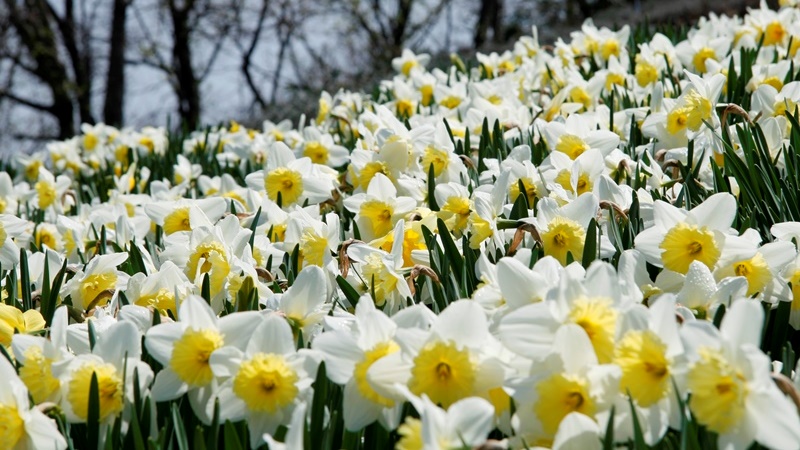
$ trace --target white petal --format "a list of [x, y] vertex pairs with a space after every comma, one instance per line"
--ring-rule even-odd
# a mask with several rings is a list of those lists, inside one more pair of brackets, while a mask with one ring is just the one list
[[147, 333], [145, 337], [145, 346], [149, 354], [158, 361], [161, 365], [168, 365], [171, 358], [173, 348], [175, 341], [181, 338], [184, 332], [185, 324], [175, 322], [171, 323], [164, 323], [151, 328]]
[[759, 301], [747, 299], [741, 299], [734, 302], [725, 315], [722, 323], [720, 327], [720, 334], [729, 342], [738, 347], [749, 344], [759, 348], [761, 339], [761, 332], [763, 323], [764, 311]]
[[547, 304], [543, 302], [521, 308], [503, 317], [498, 328], [499, 338], [509, 349], [518, 354], [533, 359], [541, 357], [550, 351], [559, 325], [553, 317]]
[[217, 318], [210, 306], [205, 301], [202, 297], [195, 295], [190, 295], [182, 302], [180, 306], [178, 319], [195, 329], [217, 329]]
[[263, 320], [263, 316], [257, 312], [253, 311], [247, 311], [230, 314], [219, 319], [218, 325], [220, 333], [223, 335], [225, 345], [231, 345], [241, 349], [245, 347], [252, 338], [253, 333]]
[[132, 322], [118, 322], [98, 337], [93, 353], [108, 361], [120, 360], [125, 356], [136, 359], [140, 358], [141, 352], [141, 336], [137, 327]]
[[346, 384], [344, 392], [343, 418], [346, 429], [350, 431], [357, 431], [372, 423], [379, 417], [383, 407], [380, 405], [368, 400], [361, 395], [354, 379]]
[[470, 447], [476, 447], [485, 442], [488, 435], [494, 427], [494, 408], [489, 402], [482, 398], [476, 397], [471, 397], [459, 401], [453, 404], [448, 408], [446, 422], [446, 426], [449, 431], [454, 432], [463, 440], [463, 443]]
[[327, 332], [322, 334], [313, 340], [312, 345], [314, 349], [322, 353], [326, 366], [327, 374], [332, 381], [338, 384], [344, 384], [352, 377], [355, 364], [363, 359], [363, 351], [359, 348], [355, 339], [350, 332]]
[[555, 436], [552, 448], [554, 450], [589, 450], [602, 448], [600, 438], [600, 431], [596, 423], [590, 418], [577, 412], [570, 412], [561, 422]]
[[719, 193], [711, 196], [702, 203], [691, 210], [687, 218], [687, 221], [716, 230], [727, 232], [736, 216], [736, 200], [730, 193]]
[[434, 328], [434, 332], [444, 341], [452, 340], [460, 345], [473, 348], [481, 348], [488, 336], [488, 325], [485, 312], [477, 303], [471, 300], [459, 300], [452, 303], [439, 315], [439, 319]]
[[28, 449], [47, 450], [51, 449], [60, 450], [67, 448], [67, 443], [63, 436], [61, 435], [55, 422], [37, 409], [34, 408], [26, 414], [24, 428], [25, 426], [25, 444]]
[[188, 385], [178, 378], [177, 374], [170, 368], [164, 368], [156, 375], [154, 384], [151, 390], [151, 397], [157, 402], [172, 400], [178, 398], [188, 391]]
[[209, 364], [214, 375], [218, 377], [230, 377], [235, 375], [238, 371], [244, 357], [244, 353], [238, 348], [231, 346], [225, 346], [212, 352], [209, 358]]
[[249, 341], [247, 344], [247, 354], [254, 354], [258, 352], [267, 353], [272, 353], [284, 355], [295, 353], [296, 349], [291, 328], [285, 319], [275, 314], [264, 317], [262, 322], [253, 330], [249, 333]]

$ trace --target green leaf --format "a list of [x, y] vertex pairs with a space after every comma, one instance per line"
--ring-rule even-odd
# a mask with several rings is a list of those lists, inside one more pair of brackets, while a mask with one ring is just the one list
[[326, 366], [324, 361], [319, 365], [313, 386], [314, 394], [311, 407], [310, 424], [310, 440], [311, 448], [316, 449], [321, 449], [324, 436], [323, 432], [325, 419], [325, 408], [328, 397], [328, 382], [326, 374]]
[[204, 300], [209, 304], [211, 303], [210, 282], [209, 274], [205, 273], [203, 277], [201, 289], [201, 295]]
[[20, 248], [20, 268], [21, 286], [23, 310], [24, 312], [33, 308], [32, 301], [31, 289], [30, 274], [28, 264], [27, 252], [24, 248]]
[[[247, 276], [243, 282], [242, 285], [237, 293], [236, 302], [236, 311], [247, 311], [252, 309], [256, 310], [258, 309], [257, 302], [257, 293], [253, 279], [251, 276]], [[253, 301], [256, 301], [254, 309], [253, 307]]]
[[180, 411], [177, 403], [173, 402], [171, 405], [171, 414], [173, 426], [173, 430], [175, 434], [175, 437], [179, 450], [186, 450], [190, 449], [187, 436], [183, 421], [181, 417]]
[[220, 416], [220, 409], [219, 398], [216, 398], [215, 401], [212, 422], [208, 430], [206, 438], [206, 448], [213, 449], [218, 447], [218, 439]]
[[427, 183], [428, 191], [428, 204], [429, 208], [433, 211], [439, 211], [440, 209], [435, 197], [435, 182], [434, 165], [432, 162], [429, 166]]
[[358, 302], [360, 297], [358, 293], [347, 281], [347, 280], [340, 275], [337, 275], [336, 280], [337, 284], [343, 292], [349, 303], [354, 307]]
[[641, 425], [631, 396], [629, 391], [628, 396], [629, 403], [631, 410], [631, 415], [633, 423], [634, 432], [634, 436], [633, 449], [637, 450], [641, 449], [645, 450], [649, 448], [645, 443]]
[[90, 350], [93, 350], [95, 346], [97, 338], [96, 331], [93, 324], [93, 321], [89, 320], [85, 322], [87, 323], [87, 325], [89, 342], [90, 346]]
[[726, 312], [726, 308], [724, 304], [720, 304], [714, 316], [713, 321], [714, 326], [719, 329], [720, 326], [724, 316]]
[[583, 267], [588, 268], [591, 263], [598, 257], [598, 234], [597, 232], [598, 228], [597, 223], [595, 218], [592, 218], [588, 226], [582, 258], [582, 263]]
[[445, 223], [440, 217], [437, 220], [438, 233], [444, 247], [444, 254], [447, 259], [454, 267], [453, 273], [455, 274], [458, 282], [462, 282], [461, 277], [463, 263], [463, 257], [454, 242], [452, 236]]
[[97, 375], [94, 371], [90, 383], [89, 399], [87, 418], [87, 443], [93, 448], [99, 448], [100, 428], [100, 404], [99, 387]]
[[608, 423], [607, 424], [605, 434], [603, 441], [603, 450], [615, 450], [614, 433], [615, 424], [614, 420], [615, 412], [615, 407], [612, 405], [609, 415]]
[[250, 227], [251, 235], [249, 240], [249, 244], [252, 252], [255, 252], [254, 242], [256, 234], [256, 230], [260, 216], [262, 211], [262, 207], [259, 207], [255, 214], [252, 222]]
[[224, 427], [224, 448], [227, 450], [244, 450], [241, 442], [239, 439], [238, 433], [234, 425], [230, 421], [226, 421]]

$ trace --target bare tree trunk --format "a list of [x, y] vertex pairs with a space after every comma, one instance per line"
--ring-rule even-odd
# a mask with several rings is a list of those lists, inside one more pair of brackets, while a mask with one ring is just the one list
[[173, 58], [172, 62], [176, 81], [176, 92], [178, 96], [179, 107], [179, 113], [184, 124], [189, 129], [195, 129], [199, 126], [201, 107], [199, 93], [199, 82], [192, 65], [192, 55], [190, 43], [192, 26], [189, 22], [189, 14], [194, 6], [194, 0], [186, 0], [182, 6], [178, 6], [175, 0], [169, 0], [169, 8], [172, 21], [174, 38], [172, 54]]
[[126, 31], [125, 26], [128, 4], [128, 0], [114, 0], [114, 4], [112, 16], [112, 28], [110, 42], [108, 69], [106, 84], [105, 102], [103, 112], [104, 121], [108, 124], [116, 126], [122, 126], [124, 117], [123, 112], [125, 85], [125, 63]]
[[[92, 59], [90, 49], [86, 48], [83, 52], [79, 49], [77, 31], [74, 16], [74, 0], [65, 0], [65, 17], [60, 17], [47, 0], [40, 0], [41, 5], [50, 9], [50, 15], [57, 24], [75, 76], [75, 99], [77, 103], [81, 122], [94, 123], [91, 105], [92, 75]], [[82, 39], [87, 47], [89, 44], [88, 39]]]
[[9, 99], [16, 103], [53, 114], [59, 126], [58, 137], [64, 139], [70, 137], [75, 133], [74, 108], [70, 85], [70, 80], [66, 68], [59, 57], [55, 34], [49, 22], [49, 6], [41, 0], [26, 0], [22, 9], [18, 7], [15, 0], [4, 0], [6, 5], [10, 12], [11, 25], [18, 35], [22, 44], [35, 64], [31, 69], [32, 73], [48, 87], [51, 93], [53, 101], [51, 105], [43, 105], [20, 97], [10, 92], [0, 92], [0, 97]]
[[488, 31], [492, 29], [492, 42], [502, 42], [502, 18], [503, 0], [481, 0], [481, 5], [476, 26], [474, 38], [474, 48], [480, 48], [486, 42]]

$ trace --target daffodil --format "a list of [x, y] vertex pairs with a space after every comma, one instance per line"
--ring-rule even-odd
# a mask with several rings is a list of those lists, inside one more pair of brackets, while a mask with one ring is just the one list
[[116, 253], [114, 254], [102, 255], [92, 258], [83, 270], [79, 271], [73, 278], [62, 287], [62, 297], [70, 296], [73, 306], [84, 311], [100, 306], [106, 305], [117, 289], [124, 289], [128, 282], [129, 276], [121, 271], [116, 268], [128, 259], [128, 253]]
[[[681, 422], [678, 398], [685, 398], [685, 392], [675, 392], [674, 386], [684, 386], [687, 362], [684, 352], [684, 346], [680, 339], [675, 309], [676, 304], [673, 296], [666, 295], [657, 298], [649, 310], [639, 309], [647, 322], [633, 325], [634, 321], [629, 321], [630, 327], [620, 333], [621, 337], [615, 345], [613, 361], [622, 371], [619, 388], [621, 394], [616, 403], [614, 440], [623, 441], [633, 437], [634, 433], [632, 414], [637, 414], [645, 441], [653, 445], [661, 440], [669, 428], [679, 428]], [[635, 410], [631, 410], [628, 395], [633, 403]]]
[[791, 448], [793, 443], [800, 442], [800, 419], [791, 401], [780, 392], [770, 376], [769, 358], [759, 350], [764, 311], [757, 301], [742, 299], [733, 303], [724, 318], [719, 330], [707, 321], [696, 321], [684, 324], [681, 335], [691, 362], [687, 374], [687, 388], [691, 395], [688, 405], [694, 420], [717, 434], [719, 448], [747, 448], [755, 441], [770, 448]]
[[290, 213], [282, 248], [288, 253], [292, 252], [295, 246], [299, 246], [300, 265], [304, 267], [310, 266], [327, 267], [334, 261], [332, 255], [336, 253], [340, 242], [340, 220], [336, 214], [330, 213], [324, 216], [324, 221], [314, 217], [304, 210], [298, 210]]
[[180, 200], [176, 202], [153, 202], [145, 205], [145, 212], [155, 224], [161, 227], [166, 235], [182, 231], [190, 231], [195, 228], [202, 226], [210, 227], [219, 220], [228, 209], [226, 201], [221, 198], [209, 198], [197, 200]]
[[183, 272], [171, 261], [165, 261], [156, 273], [148, 275], [141, 273], [136, 273], [129, 279], [125, 293], [127, 300], [135, 305], [152, 308], [162, 315], [171, 313], [173, 317], [177, 317], [177, 311], [181, 301], [196, 289]]
[[302, 205], [306, 200], [310, 203], [319, 203], [329, 198], [334, 188], [335, 172], [327, 167], [315, 163], [307, 156], [297, 159], [291, 150], [282, 142], [277, 142], [272, 145], [263, 169], [249, 174], [245, 180], [249, 187], [260, 192], [265, 192], [269, 199], [283, 207], [295, 204]]
[[545, 254], [554, 257], [563, 265], [567, 264], [568, 255], [572, 255], [573, 260], [579, 260], [583, 255], [583, 250], [586, 243], [586, 230], [591, 220], [597, 213], [599, 206], [598, 199], [590, 192], [586, 192], [564, 206], [559, 207], [554, 199], [548, 198], [543, 199], [537, 203], [537, 217], [523, 219], [524, 221], [535, 224], [541, 238]]
[[391, 253], [364, 244], [358, 243], [351, 245], [347, 248], [347, 254], [350, 259], [357, 263], [357, 276], [363, 288], [373, 299], [376, 305], [391, 313], [396, 311], [404, 305], [407, 298], [412, 298], [413, 296], [407, 284], [402, 271], [404, 265], [403, 252], [404, 232], [405, 224], [402, 219], [395, 226], [393, 231], [394, 235]]
[[67, 442], [61, 434], [55, 421], [47, 416], [37, 408], [30, 406], [28, 389], [18, 376], [15, 369], [9, 361], [4, 358], [0, 358], [0, 376], [4, 380], [5, 386], [0, 392], [0, 446], [5, 449], [14, 450], [39, 449], [48, 449], [62, 450], [67, 448]]
[[461, 300], [452, 303], [441, 313], [425, 335], [398, 334], [397, 341], [403, 351], [389, 354], [374, 363], [367, 371], [367, 380], [370, 386], [379, 396], [400, 401], [403, 397], [402, 391], [397, 390], [395, 383], [405, 385], [410, 392], [417, 396], [426, 395], [435, 403], [446, 409], [460, 400], [474, 396], [480, 396], [487, 399], [502, 392], [501, 386], [504, 372], [501, 362], [491, 353], [499, 347], [489, 332], [485, 313], [479, 305], [470, 300]]
[[34, 402], [40, 404], [46, 401], [58, 402], [61, 394], [60, 382], [53, 367], [63, 366], [74, 356], [67, 348], [66, 336], [68, 320], [66, 307], [60, 307], [54, 313], [49, 335], [49, 339], [39, 336], [34, 336], [23, 334], [14, 334], [11, 347], [16, 360], [21, 366], [19, 370], [20, 378], [25, 384]]
[[64, 195], [67, 190], [72, 184], [70, 178], [65, 175], [54, 176], [51, 172], [44, 167], [40, 167], [36, 181], [30, 194], [32, 198], [32, 202], [34, 206], [42, 210], [50, 211], [59, 214], [69, 210], [73, 203], [73, 197]]
[[247, 419], [251, 446], [256, 447], [261, 443], [264, 434], [274, 434], [280, 425], [287, 425], [296, 407], [310, 401], [313, 395], [312, 384], [317, 370], [318, 360], [314, 354], [305, 350], [297, 351], [290, 326], [284, 319], [276, 315], [271, 315], [264, 318], [260, 324], [249, 332], [247, 345], [239, 348], [227, 344], [219, 350], [211, 354], [209, 363], [214, 375], [225, 379], [218, 391], [221, 420], [237, 421]]
[[532, 373], [527, 376], [508, 380], [506, 384], [507, 389], [517, 405], [517, 433], [528, 442], [550, 446], [564, 419], [572, 413], [579, 413], [595, 420], [612, 406], [620, 378], [620, 369], [613, 365], [600, 365], [592, 349], [592, 344], [585, 330], [574, 323], [559, 329], [555, 337], [553, 349], [542, 363], [532, 366]]
[[13, 239], [21, 236], [28, 228], [28, 222], [9, 214], [0, 214], [0, 264], [7, 269], [14, 267], [19, 261], [19, 248]]
[[318, 128], [310, 126], [305, 128], [304, 133], [304, 140], [303, 144], [297, 147], [294, 154], [299, 158], [306, 157], [310, 158], [313, 163], [324, 165], [334, 168], [338, 168], [347, 164], [349, 160], [349, 151], [344, 147], [335, 143], [331, 134], [324, 133]]
[[502, 318], [498, 327], [498, 335], [501, 340], [511, 351], [531, 359], [540, 359], [551, 352], [557, 330], [565, 326], [577, 325], [584, 329], [596, 354], [596, 359], [604, 364], [611, 362], [618, 332], [618, 328], [630, 311], [631, 303], [623, 301], [616, 272], [607, 263], [594, 262], [584, 276], [566, 271], [561, 277], [556, 287], [548, 292], [545, 300], [518, 308]]
[[397, 444], [396, 449], [407, 450], [418, 448], [434, 450], [444, 450], [463, 447], [478, 448], [486, 442], [489, 434], [494, 426], [494, 408], [488, 401], [479, 397], [470, 397], [456, 402], [447, 409], [443, 409], [432, 402], [430, 398], [424, 394], [419, 398], [408, 391], [407, 398], [420, 415], [419, 419], [408, 416], [398, 430], [401, 437]]
[[272, 309], [285, 316], [295, 333], [302, 332], [304, 341], [309, 341], [321, 331], [322, 318], [327, 315], [332, 306], [329, 300], [327, 275], [323, 269], [317, 266], [308, 266], [298, 273], [294, 283], [282, 294], [273, 295], [267, 302], [267, 308]]
[[252, 312], [231, 314], [221, 318], [217, 317], [206, 302], [200, 297], [192, 295], [185, 299], [178, 309], [178, 322], [163, 323], [148, 330], [145, 337], [145, 345], [150, 355], [164, 367], [156, 376], [152, 389], [152, 398], [158, 402], [172, 400], [188, 393], [188, 397], [194, 412], [204, 423], [210, 423], [213, 415], [214, 403], [220, 384], [218, 376], [213, 372], [209, 361], [213, 353], [224, 346], [231, 348], [244, 348], [251, 339], [253, 332], [263, 319], [258, 313]]
[[[134, 389], [146, 395], [153, 378], [153, 372], [149, 365], [140, 360], [141, 352], [141, 333], [131, 322], [118, 322], [111, 326], [106, 332], [99, 335], [91, 353], [78, 355], [70, 360], [59, 376], [61, 395], [60, 405], [69, 421], [75, 423], [85, 423], [89, 417], [90, 400], [92, 380], [96, 378], [98, 388], [99, 410], [99, 420], [104, 427], [110, 425], [115, 418], [122, 416], [122, 420], [128, 420], [134, 400]], [[134, 387], [134, 382], [138, 379], [139, 386]]]
[[356, 222], [362, 239], [367, 241], [382, 237], [392, 231], [397, 221], [410, 212], [416, 206], [416, 202], [411, 198], [397, 195], [397, 190], [394, 185], [385, 175], [377, 173], [370, 182], [366, 193], [354, 195], [344, 200], [344, 206], [350, 211], [356, 214]]
[[426, 66], [430, 60], [430, 55], [424, 53], [416, 54], [408, 49], [404, 49], [401, 56], [392, 59], [392, 66], [394, 70], [405, 76], [409, 76], [412, 71], [419, 70], [424, 71]]
[[635, 246], [651, 264], [676, 272], [686, 274], [692, 261], [700, 261], [710, 269], [714, 269], [723, 253], [726, 235], [730, 234], [730, 227], [736, 215], [736, 203], [732, 195], [725, 193], [717, 193], [689, 211], [682, 210], [662, 201], [656, 201], [654, 205], [654, 226], [639, 233], [635, 240]]
[[166, 247], [161, 256], [163, 261], [172, 260], [196, 286], [201, 287], [204, 279], [208, 275], [212, 304], [216, 310], [220, 310], [224, 299], [228, 296], [227, 285], [230, 277], [235, 274], [233, 268], [241, 258], [248, 261], [252, 258], [248, 240], [251, 234], [249, 230], [242, 228], [237, 218], [231, 215], [221, 220], [213, 227], [202, 226], [194, 229], [189, 233], [174, 233], [165, 239]]
[[29, 333], [41, 330], [45, 327], [45, 322], [40, 312], [34, 309], [30, 309], [24, 312], [13, 306], [0, 303], [0, 345], [7, 348], [11, 345], [12, 339], [15, 333]]
[[319, 351], [325, 363], [328, 376], [333, 382], [344, 386], [343, 417], [347, 430], [358, 430], [377, 420], [388, 429], [396, 428], [400, 419], [402, 403], [382, 396], [373, 389], [367, 380], [367, 373], [371, 365], [385, 356], [400, 351], [400, 347], [393, 339], [398, 326], [386, 314], [375, 308], [374, 303], [366, 299], [357, 303], [352, 331], [345, 329], [327, 331], [318, 336], [313, 342], [313, 349]]

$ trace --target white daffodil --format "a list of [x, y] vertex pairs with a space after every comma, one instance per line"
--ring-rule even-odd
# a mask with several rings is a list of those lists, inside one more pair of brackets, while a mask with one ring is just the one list
[[536, 226], [542, 241], [545, 255], [552, 256], [558, 260], [562, 265], [566, 265], [568, 253], [572, 255], [573, 260], [580, 260], [583, 255], [586, 237], [586, 231], [592, 218], [596, 217], [599, 206], [598, 200], [590, 191], [581, 195], [566, 205], [559, 207], [556, 201], [550, 198], [541, 199], [538, 204], [536, 218], [522, 219]]
[[420, 398], [411, 393], [406, 391], [407, 398], [420, 415], [419, 419], [408, 416], [404, 423], [397, 429], [400, 437], [396, 448], [403, 450], [417, 448], [428, 450], [446, 450], [456, 448], [479, 448], [486, 443], [489, 434], [494, 427], [494, 409], [491, 403], [480, 397], [470, 397], [456, 402], [445, 410], [433, 403], [427, 395], [423, 394]]
[[479, 396], [493, 401], [498, 415], [511, 406], [508, 397], [501, 388], [504, 375], [503, 363], [495, 357], [501, 346], [489, 333], [486, 316], [481, 307], [471, 300], [460, 300], [450, 304], [438, 317], [428, 331], [419, 330], [397, 333], [396, 340], [403, 351], [388, 354], [371, 365], [367, 372], [367, 382], [380, 396], [397, 400], [403, 400], [403, 392], [398, 390], [395, 383], [406, 386], [411, 393], [418, 396], [425, 394], [435, 403], [447, 409], [460, 400], [474, 396]]
[[590, 267], [583, 278], [569, 272], [562, 276], [557, 287], [549, 291], [545, 301], [524, 306], [504, 316], [498, 327], [498, 334], [503, 343], [513, 352], [531, 359], [540, 359], [551, 352], [556, 333], [561, 328], [575, 323], [585, 330], [596, 353], [596, 358], [603, 364], [611, 362], [618, 331], [622, 319], [628, 312], [631, 303], [623, 303], [618, 276], [611, 265], [603, 262], [595, 262]]
[[261, 192], [265, 191], [270, 200], [284, 207], [296, 204], [301, 205], [306, 201], [310, 203], [318, 203], [330, 198], [331, 193], [334, 189], [335, 171], [331, 174], [332, 169], [313, 163], [311, 159], [307, 157], [296, 159], [292, 151], [283, 142], [276, 142], [272, 146], [267, 156], [264, 169], [248, 174], [245, 180], [248, 186], [253, 189]]
[[416, 54], [408, 49], [404, 49], [401, 56], [392, 59], [391, 63], [394, 70], [406, 76], [409, 76], [413, 70], [419, 70], [424, 71], [426, 66], [430, 60], [430, 55], [424, 53]]
[[[105, 426], [110, 425], [114, 419], [122, 415], [122, 420], [128, 420], [134, 400], [134, 389], [146, 396], [154, 375], [150, 366], [140, 360], [141, 352], [141, 334], [134, 324], [127, 322], [117, 322], [104, 333], [99, 335], [91, 353], [79, 355], [70, 360], [59, 376], [61, 391], [61, 406], [69, 422], [84, 423], [88, 420], [92, 379], [96, 377], [99, 397], [99, 421]], [[134, 372], [138, 374], [138, 387], [134, 387]]]
[[362, 239], [368, 241], [383, 237], [391, 232], [397, 221], [413, 210], [417, 203], [411, 197], [397, 196], [397, 189], [387, 177], [381, 173], [377, 173], [370, 182], [366, 193], [356, 194], [344, 200], [344, 207], [356, 214], [355, 221]]
[[742, 299], [734, 302], [725, 316], [718, 331], [710, 322], [696, 321], [687, 323], [682, 327], [681, 336], [691, 361], [687, 376], [687, 388], [691, 396], [687, 405], [695, 421], [718, 435], [718, 448], [746, 449], [755, 441], [767, 447], [779, 449], [795, 448], [800, 439], [800, 418], [792, 402], [780, 392], [770, 376], [770, 359], [759, 349], [764, 311], [758, 301]]
[[305, 128], [304, 133], [304, 143], [295, 149], [295, 155], [299, 158], [306, 157], [310, 158], [313, 163], [328, 166], [332, 168], [336, 168], [341, 167], [347, 164], [349, 160], [349, 151], [344, 147], [335, 143], [332, 135], [328, 133], [324, 133], [318, 128], [311, 126]]
[[[669, 428], [680, 428], [680, 410], [677, 398], [686, 396], [683, 392], [676, 393], [673, 386], [683, 387], [687, 362], [679, 334], [674, 296], [660, 296], [650, 308], [637, 307], [638, 317], [631, 315], [625, 322], [614, 350], [613, 362], [621, 369], [620, 395], [616, 403], [614, 439], [622, 443], [634, 437], [632, 413], [628, 397], [632, 400], [646, 442], [653, 445], [661, 440]], [[605, 416], [599, 423], [608, 422]]]
[[367, 380], [367, 373], [372, 364], [387, 355], [400, 351], [400, 347], [393, 339], [397, 329], [397, 324], [375, 307], [366, 295], [356, 306], [354, 322], [351, 329], [341, 329], [324, 332], [313, 341], [313, 349], [319, 351], [325, 363], [328, 377], [334, 382], [344, 386], [343, 417], [346, 428], [352, 431], [359, 430], [377, 420], [389, 430], [397, 427], [402, 407], [402, 403], [380, 395], [371, 387]]
[[447, 183], [437, 184], [434, 192], [434, 196], [439, 207], [439, 211], [437, 214], [444, 222], [448, 229], [455, 237], [460, 238], [463, 234], [467, 227], [467, 222], [472, 211], [469, 192], [466, 187], [459, 183]]
[[204, 423], [210, 423], [213, 415], [214, 401], [220, 383], [211, 368], [209, 360], [213, 352], [225, 346], [243, 349], [251, 339], [253, 332], [263, 319], [260, 314], [253, 312], [231, 314], [218, 319], [210, 307], [201, 297], [192, 295], [185, 299], [178, 310], [178, 322], [164, 323], [151, 328], [145, 336], [145, 345], [150, 355], [164, 367], [157, 375], [152, 388], [152, 398], [158, 402], [172, 400], [187, 393], [194, 412]]
[[295, 408], [310, 401], [313, 396], [312, 386], [319, 361], [314, 354], [306, 350], [297, 351], [290, 326], [284, 319], [276, 315], [269, 315], [260, 324], [249, 332], [247, 345], [241, 348], [227, 345], [211, 354], [209, 363], [214, 375], [226, 380], [219, 388], [220, 419], [235, 421], [246, 419], [250, 435], [250, 446], [257, 447], [263, 440], [263, 434], [274, 434], [280, 425], [288, 425]]
[[209, 276], [209, 286], [212, 299], [212, 305], [216, 311], [221, 310], [223, 301], [228, 295], [227, 286], [228, 280], [237, 261], [241, 259], [248, 261], [252, 259], [248, 241], [251, 234], [250, 230], [242, 228], [236, 216], [230, 215], [223, 219], [213, 227], [206, 227], [202, 226], [194, 229], [189, 233], [176, 233], [169, 236], [165, 239], [165, 251], [159, 256], [162, 261], [173, 261], [196, 286], [201, 287], [205, 276]]
[[788, 301], [792, 298], [787, 284], [779, 276], [784, 267], [796, 257], [797, 252], [792, 242], [780, 241], [757, 246], [761, 238], [755, 231], [751, 233], [744, 233], [754, 235], [754, 239], [750, 240], [753, 256], [749, 258], [730, 261], [716, 270], [714, 274], [716, 279], [720, 280], [726, 277], [742, 276], [748, 281], [748, 288], [746, 294], [749, 298], [759, 293], [759, 298], [769, 303], [775, 303], [779, 301]]
[[[601, 176], [608, 172], [604, 163], [602, 155], [598, 151], [590, 149], [580, 155], [573, 160], [559, 152], [552, 153], [542, 165], [543, 175], [548, 187], [553, 190], [555, 196], [568, 200], [588, 192], [592, 192], [595, 184]], [[559, 187], [564, 190], [560, 192], [555, 187]]]
[[171, 261], [165, 261], [157, 272], [147, 275], [143, 273], [137, 273], [130, 277], [125, 294], [128, 301], [135, 305], [154, 308], [162, 315], [167, 315], [168, 310], [176, 318], [178, 307], [181, 301], [196, 290], [195, 286], [191, 283], [183, 272]]
[[295, 332], [301, 331], [305, 342], [310, 341], [321, 329], [322, 321], [331, 309], [330, 297], [327, 277], [325, 271], [317, 266], [308, 266], [298, 273], [293, 285], [288, 288], [283, 294], [278, 294], [267, 300], [267, 307], [285, 316]]
[[284, 238], [284, 251], [290, 253], [294, 250], [295, 246], [299, 246], [299, 253], [301, 260], [301, 267], [316, 266], [326, 268], [333, 263], [335, 264], [333, 256], [337, 251], [340, 241], [340, 218], [334, 213], [326, 214], [323, 221], [313, 217], [303, 210], [297, 210], [290, 214]]
[[654, 226], [639, 233], [635, 239], [635, 246], [651, 264], [682, 274], [686, 274], [692, 261], [700, 261], [713, 271], [723, 253], [726, 239], [730, 234], [730, 229], [736, 214], [736, 201], [732, 195], [725, 193], [719, 193], [713, 195], [689, 211], [682, 210], [662, 201], [655, 201], [654, 206]]
[[0, 265], [6, 269], [14, 267], [19, 261], [19, 257], [20, 253], [19, 248], [13, 240], [22, 235], [28, 228], [28, 222], [9, 214], [0, 214]]
[[600, 365], [592, 349], [592, 344], [585, 330], [573, 323], [559, 329], [555, 336], [552, 351], [540, 364], [534, 365], [530, 376], [508, 380], [505, 386], [516, 403], [516, 432], [528, 442], [550, 441], [554, 438], [562, 422], [570, 413], [578, 412], [595, 420], [610, 408], [617, 393], [620, 374], [620, 370], [617, 366], [609, 364]]
[[371, 295], [376, 305], [391, 313], [395, 312], [405, 304], [407, 298], [414, 298], [403, 275], [404, 260], [403, 255], [404, 230], [405, 226], [404, 220], [400, 220], [394, 227], [394, 237], [392, 244], [391, 253], [360, 243], [351, 244], [347, 249], [347, 254], [350, 259], [358, 264], [356, 268], [356, 280], [360, 279], [360, 283], [365, 291]]
[[573, 160], [589, 149], [596, 149], [604, 156], [608, 155], [620, 142], [619, 136], [608, 130], [597, 130], [587, 118], [579, 114], [571, 114], [564, 123], [556, 121], [548, 122], [540, 131], [551, 152], [561, 152]]
[[88, 311], [95, 307], [106, 305], [116, 290], [123, 289], [127, 286], [129, 276], [121, 271], [116, 268], [128, 259], [128, 253], [116, 253], [114, 254], [102, 255], [92, 258], [83, 270], [79, 271], [73, 278], [62, 287], [61, 293], [63, 297], [70, 296], [73, 307], [83, 311]]
[[549, 290], [557, 285], [561, 277], [565, 271], [562, 265], [554, 258], [547, 256], [537, 261], [533, 268], [529, 268], [518, 259], [506, 257], [500, 259], [497, 264], [497, 281], [508, 311], [513, 311], [526, 305], [543, 301], [546, 297]]
[[146, 204], [144, 209], [146, 213], [155, 224], [161, 227], [167, 236], [180, 231], [190, 231], [195, 228], [202, 226], [210, 227], [219, 220], [228, 209], [227, 203], [223, 198], [212, 198], [196, 200], [180, 200], [173, 202], [154, 202]]
[[58, 402], [61, 394], [59, 378], [54, 375], [53, 365], [59, 366], [69, 362], [73, 355], [67, 348], [66, 336], [68, 320], [66, 307], [62, 306], [55, 311], [50, 329], [49, 339], [39, 336], [33, 336], [22, 334], [15, 334], [12, 340], [12, 350], [17, 363], [21, 365], [19, 372], [20, 379], [24, 382], [35, 404], [40, 404], [46, 401]]
[[14, 450], [51, 449], [62, 450], [67, 448], [67, 442], [60, 433], [56, 423], [37, 408], [30, 406], [29, 393], [24, 384], [19, 378], [12, 364], [4, 358], [0, 356], [0, 376], [4, 383], [4, 388], [0, 390], [0, 445], [3, 449]]
[[37, 180], [33, 187], [32, 195], [33, 205], [39, 209], [53, 212], [57, 214], [61, 214], [70, 209], [73, 203], [73, 197], [64, 195], [72, 183], [69, 177], [62, 175], [55, 176], [49, 171], [43, 167], [40, 167]]

